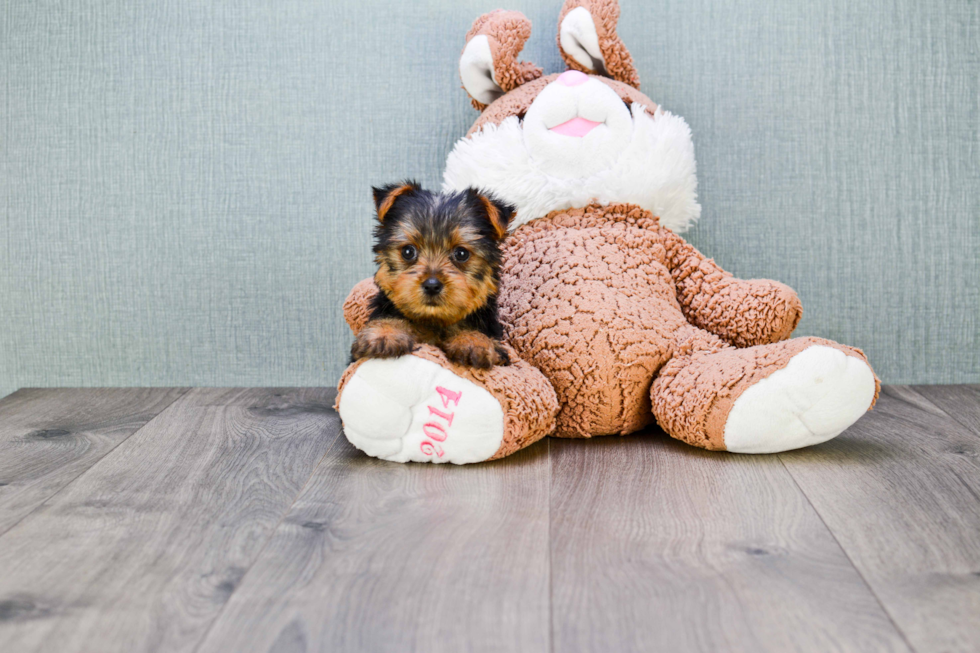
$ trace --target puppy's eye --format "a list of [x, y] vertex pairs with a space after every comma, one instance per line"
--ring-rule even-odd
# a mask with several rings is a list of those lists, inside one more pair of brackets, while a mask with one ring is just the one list
[[417, 257], [418, 253], [416, 247], [410, 245], [406, 245], [401, 248], [401, 255], [405, 261], [414, 261]]
[[466, 249], [462, 247], [458, 247], [454, 249], [452, 257], [455, 262], [465, 262], [470, 256], [470, 252]]

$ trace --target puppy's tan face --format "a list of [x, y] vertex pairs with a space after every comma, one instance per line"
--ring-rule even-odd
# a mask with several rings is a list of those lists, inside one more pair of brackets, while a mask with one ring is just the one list
[[456, 193], [438, 194], [423, 190], [413, 183], [393, 185], [374, 190], [379, 219], [375, 229], [376, 242], [373, 249], [378, 267], [375, 279], [378, 286], [405, 317], [444, 326], [452, 325], [485, 306], [497, 290], [498, 269], [501, 255], [499, 245], [514, 209], [472, 188]]
[[410, 319], [436, 322], [445, 325], [454, 324], [486, 304], [488, 297], [496, 292], [497, 286], [492, 264], [483, 247], [483, 238], [472, 229], [465, 226], [453, 226], [445, 229], [435, 230], [408, 221], [398, 225], [390, 239], [390, 243], [378, 256], [379, 268], [375, 277], [377, 283], [402, 313]]

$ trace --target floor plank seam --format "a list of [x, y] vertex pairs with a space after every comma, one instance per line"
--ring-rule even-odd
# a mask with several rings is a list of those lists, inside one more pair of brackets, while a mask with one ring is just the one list
[[548, 643], [548, 652], [554, 653], [554, 602], [553, 581], [554, 575], [552, 549], [553, 545], [552, 534], [552, 530], [553, 472], [553, 451], [551, 447], [551, 438], [549, 437], [546, 442], [548, 459], [548, 547], [547, 555], [548, 557], [548, 612], [549, 616]]
[[[145, 428], [187, 395], [193, 388], [179, 388], [180, 393], [170, 402], [145, 423], [110, 448], [100, 457], [85, 469], [46, 498], [36, 506], [7, 528], [0, 532], [0, 539], [13, 530], [50, 501], [59, 495], [73, 484], [100, 464], [120, 446]], [[13, 396], [16, 392], [8, 396]]]
[[[905, 386], [908, 388], [914, 393], [943, 413], [955, 422], [965, 428], [968, 432], [977, 436], [980, 436], [980, 431], [977, 431], [975, 426], [964, 421], [957, 415], [938, 405], [928, 397], [917, 390], [918, 386]], [[976, 386], [968, 385], [972, 388]]]
[[342, 427], [337, 430], [333, 441], [326, 449], [317, 464], [312, 468], [311, 473], [297, 492], [294, 498], [284, 510], [278, 521], [270, 531], [268, 537], [254, 557], [249, 566], [210, 623], [193, 649], [194, 653], [197, 653], [205, 642], [215, 626], [220, 620], [223, 614], [237, 592], [244, 585], [247, 578], [254, 568], [255, 564], [260, 558], [274, 538], [277, 531], [311, 482], [319, 468], [340, 439], [342, 432]]
[[862, 582], [867, 588], [907, 647], [910, 651], [917, 652], [904, 631], [898, 624], [895, 619], [874, 588], [869, 582], [861, 570], [854, 562], [850, 554], [840, 541], [823, 516], [799, 483], [793, 473], [786, 465], [781, 455], [776, 454], [779, 462], [826, 529]]
[[576, 442], [550, 439], [517, 458], [463, 472], [453, 466], [403, 465], [374, 462], [347, 443], [331, 389], [167, 389], [165, 393], [111, 393], [95, 402], [86, 392], [23, 394], [3, 424], [9, 470], [34, 465], [58, 482], [43, 485], [0, 524], [0, 650], [183, 650], [197, 653], [262, 650], [387, 650], [395, 642], [430, 652], [514, 643], [506, 650], [756, 650], [924, 652], [978, 650], [974, 607], [980, 526], [977, 454], [980, 438], [980, 386], [885, 386], [877, 409], [836, 441], [808, 451], [776, 454], [787, 481], [769, 457], [709, 454], [661, 437]]

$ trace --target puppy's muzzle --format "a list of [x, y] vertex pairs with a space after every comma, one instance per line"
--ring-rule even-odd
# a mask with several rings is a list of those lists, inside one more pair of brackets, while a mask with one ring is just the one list
[[422, 282], [421, 286], [426, 296], [430, 297], [434, 297], [438, 295], [442, 292], [444, 285], [440, 280], [435, 277], [430, 277]]

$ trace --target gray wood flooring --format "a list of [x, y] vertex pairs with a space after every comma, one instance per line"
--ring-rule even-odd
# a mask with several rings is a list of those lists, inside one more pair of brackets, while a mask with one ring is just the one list
[[876, 408], [840, 437], [818, 447], [771, 457], [700, 452], [653, 431], [626, 437], [576, 441], [550, 439], [503, 461], [466, 467], [392, 464], [366, 458], [347, 443], [333, 408], [334, 389], [24, 389], [0, 401], [0, 651], [196, 651], [205, 652], [290, 651], [708, 651], [980, 651], [980, 386], [887, 386]]

